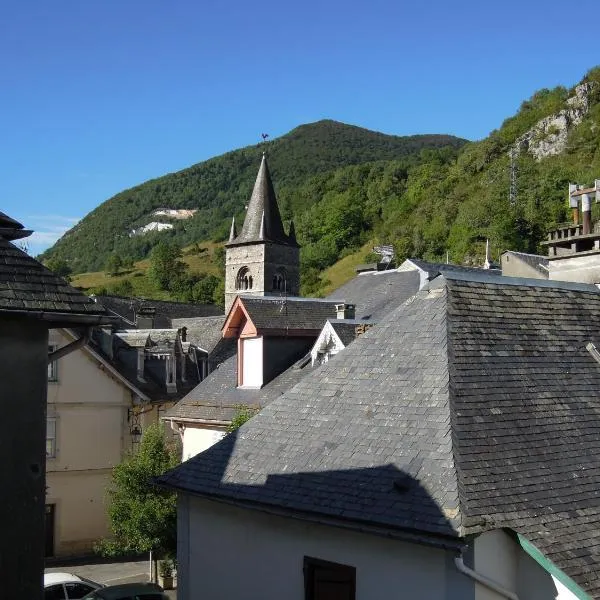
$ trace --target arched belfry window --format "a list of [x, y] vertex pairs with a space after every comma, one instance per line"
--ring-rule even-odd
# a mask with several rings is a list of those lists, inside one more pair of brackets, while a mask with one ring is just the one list
[[286, 281], [286, 274], [284, 269], [280, 268], [273, 276], [272, 285], [272, 289], [275, 291], [285, 291], [287, 286]]
[[239, 271], [236, 278], [236, 290], [248, 290], [252, 289], [253, 283], [253, 279], [247, 267], [242, 267]]

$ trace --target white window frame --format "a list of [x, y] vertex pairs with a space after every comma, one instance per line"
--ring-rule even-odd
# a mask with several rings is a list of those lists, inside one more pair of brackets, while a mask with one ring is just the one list
[[46, 422], [46, 458], [49, 459], [56, 458], [57, 454], [57, 421], [56, 417], [47, 417]]
[[[47, 379], [49, 383], [58, 383], [58, 361], [49, 361], [48, 364], [48, 379]], [[48, 353], [54, 352], [57, 348], [57, 344], [48, 344]]]

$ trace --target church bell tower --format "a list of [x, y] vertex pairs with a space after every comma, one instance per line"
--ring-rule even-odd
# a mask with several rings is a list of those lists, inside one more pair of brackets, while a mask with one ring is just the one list
[[289, 233], [285, 234], [265, 154], [264, 152], [242, 229], [238, 236], [234, 220], [232, 223], [229, 240], [226, 246], [225, 309], [226, 315], [237, 295], [277, 295], [298, 296], [300, 285], [299, 262], [299, 246], [296, 240], [293, 221], [290, 225]]

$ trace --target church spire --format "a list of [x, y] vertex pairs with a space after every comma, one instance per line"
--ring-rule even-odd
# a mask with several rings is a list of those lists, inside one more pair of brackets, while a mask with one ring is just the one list
[[296, 244], [297, 244], [296, 234], [295, 232], [295, 228], [293, 220], [290, 223], [288, 237], [289, 238], [291, 243]]
[[[285, 233], [265, 154], [263, 153], [262, 159], [253, 190], [242, 229], [239, 235], [233, 241], [229, 241], [228, 245], [258, 241], [268, 241], [286, 245], [297, 245]], [[262, 226], [263, 232], [263, 238], [260, 234]]]
[[235, 222], [235, 216], [233, 216], [231, 226], [229, 238], [229, 242], [233, 242], [234, 240], [237, 236], [237, 232]]

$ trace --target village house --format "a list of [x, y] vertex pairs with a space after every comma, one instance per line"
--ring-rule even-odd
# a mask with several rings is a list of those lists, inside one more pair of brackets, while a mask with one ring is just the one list
[[[600, 478], [596, 430], [600, 406], [595, 392], [600, 381], [600, 366], [586, 345], [599, 342], [600, 293], [594, 286], [449, 272], [436, 278], [334, 357], [271, 402], [239, 430], [163, 477], [162, 484], [179, 492], [179, 594], [181, 598], [329, 598], [334, 588], [337, 598], [388, 598], [391, 589], [426, 598], [600, 598], [600, 506], [596, 493]], [[218, 558], [231, 547], [226, 565]]]
[[[135, 449], [147, 425], [159, 422], [164, 412], [202, 380], [206, 373], [203, 367], [208, 355], [185, 339], [185, 324], [172, 325], [172, 320], [203, 319], [223, 321], [223, 317], [213, 317], [219, 310], [217, 306], [141, 300], [111, 296], [94, 297], [97, 307], [107, 312], [113, 319], [113, 325], [94, 329], [84, 344], [63, 359], [48, 363], [48, 374], [46, 453], [47, 467], [45, 557], [58, 557], [89, 554], [100, 539], [110, 536], [106, 500], [113, 467]], [[64, 328], [50, 330], [47, 351], [52, 352], [71, 344], [78, 336], [72, 329]], [[171, 434], [174, 442], [179, 442], [179, 435]]]
[[[45, 434], [46, 422], [47, 373], [49, 363], [62, 360], [83, 345], [92, 326], [111, 324], [112, 319], [106, 316], [104, 309], [91, 301], [28, 255], [13, 243], [31, 234], [18, 222], [0, 212], [0, 398], [4, 409], [0, 439], [2, 507], [0, 546], [0, 568], [3, 597], [41, 599], [43, 594], [42, 583], [44, 560], [44, 516], [47, 438]], [[73, 333], [72, 341], [59, 350], [49, 352], [48, 329], [69, 328]]]

